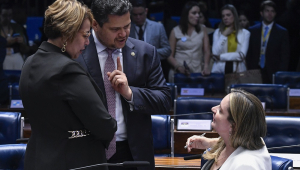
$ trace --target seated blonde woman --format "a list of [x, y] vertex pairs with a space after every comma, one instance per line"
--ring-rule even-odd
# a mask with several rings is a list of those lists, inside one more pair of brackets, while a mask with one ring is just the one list
[[206, 153], [202, 156], [208, 160], [200, 170], [271, 170], [272, 168], [271, 159], [265, 144], [262, 139], [266, 134], [266, 126], [265, 113], [259, 99], [250, 93], [240, 90], [235, 90], [233, 89], [230, 94], [224, 97], [220, 104], [212, 108], [213, 114], [212, 128], [220, 135], [220, 138], [210, 138], [195, 136], [189, 137], [186, 143], [190, 152], [192, 148], [203, 149], [207, 149]]

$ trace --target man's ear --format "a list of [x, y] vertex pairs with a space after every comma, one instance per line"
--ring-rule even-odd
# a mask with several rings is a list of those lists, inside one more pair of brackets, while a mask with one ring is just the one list
[[99, 28], [100, 26], [95, 19], [93, 19], [92, 26], [93, 30], [97, 31], [98, 30], [98, 26]]

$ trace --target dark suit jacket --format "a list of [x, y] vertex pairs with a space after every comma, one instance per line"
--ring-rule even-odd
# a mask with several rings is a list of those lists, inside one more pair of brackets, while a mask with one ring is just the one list
[[[170, 103], [171, 99], [170, 90], [166, 84], [160, 65], [160, 60], [157, 56], [155, 47], [147, 43], [129, 37], [125, 45], [122, 49], [123, 61], [123, 70], [127, 77], [129, 85], [133, 93], [133, 98], [134, 106], [133, 111], [130, 111], [130, 107], [127, 101], [121, 97], [123, 112], [127, 130], [127, 135], [129, 146], [135, 161], [150, 161], [151, 166], [138, 169], [150, 170], [154, 170], [154, 162], [153, 139], [151, 129], [152, 125], [151, 118], [151, 114], [167, 114], [171, 105]], [[93, 36], [90, 36], [90, 42], [83, 54], [79, 56], [78, 61], [92, 76], [102, 91], [105, 91], [104, 85], [96, 48]], [[133, 52], [136, 55], [132, 55]]]
[[[58, 47], [47, 42], [43, 42], [36, 53], [28, 58], [23, 67], [20, 82], [20, 94], [31, 124], [32, 133], [27, 146], [25, 158], [25, 170], [48, 170], [60, 169], [62, 170], [106, 162], [105, 149], [109, 144], [117, 128], [116, 122], [107, 111], [103, 103], [104, 97], [101, 91], [92, 79], [79, 64], [70, 58], [67, 53], [62, 53]], [[87, 129], [91, 134], [84, 137], [69, 139], [70, 134], [68, 131], [82, 130]], [[105, 166], [99, 169], [107, 169]]]
[[[288, 31], [286, 29], [275, 23], [274, 23], [268, 40], [267, 45], [265, 57], [265, 66], [267, 77], [271, 82], [272, 78], [272, 74], [278, 71], [287, 71], [289, 62], [290, 54], [288, 35]], [[248, 53], [246, 59], [247, 69], [256, 69], [260, 68], [259, 64], [261, 45], [261, 37], [262, 23], [253, 26], [249, 28], [250, 34], [251, 32]]]

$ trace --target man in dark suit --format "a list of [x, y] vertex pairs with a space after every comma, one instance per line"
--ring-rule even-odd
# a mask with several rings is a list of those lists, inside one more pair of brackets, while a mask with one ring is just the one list
[[288, 32], [285, 28], [273, 22], [276, 14], [275, 9], [275, 2], [268, 0], [261, 3], [260, 12], [263, 20], [262, 22], [249, 28], [250, 33], [251, 33], [248, 52], [246, 59], [247, 69], [256, 69], [260, 68], [262, 73], [263, 83], [272, 83], [272, 76], [275, 72], [280, 71], [287, 71], [289, 62], [290, 54], [288, 35]]
[[[89, 72], [99, 87], [105, 92], [107, 107], [111, 115], [115, 114], [118, 125], [118, 129], [115, 135], [115, 141], [111, 142], [107, 154], [107, 160], [111, 163], [127, 161], [150, 161], [150, 166], [138, 169], [154, 170], [154, 162], [153, 139], [151, 129], [152, 124], [151, 119], [151, 114], [165, 114], [169, 111], [171, 98], [170, 91], [165, 81], [155, 47], [139, 40], [128, 38], [131, 24], [130, 15], [130, 11], [132, 7], [128, 0], [96, 0], [92, 3], [91, 8], [95, 18], [92, 27], [90, 39], [90, 43], [79, 57], [77, 61]], [[111, 63], [113, 63], [113, 70], [107, 71]], [[110, 93], [110, 88], [113, 88], [114, 93]], [[109, 169], [120, 168], [118, 167], [109, 167]], [[115, 107], [110, 106], [112, 102]], [[109, 80], [109, 85], [106, 84]]]

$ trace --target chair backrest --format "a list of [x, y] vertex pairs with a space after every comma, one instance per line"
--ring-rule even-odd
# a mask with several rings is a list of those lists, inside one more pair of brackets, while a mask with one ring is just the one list
[[[271, 155], [270, 158], [271, 156], [272, 166], [272, 170], [292, 170], [293, 166], [293, 162], [292, 160]], [[208, 161], [206, 160], [205, 160], [202, 156], [201, 161], [201, 167], [203, 167], [203, 165]]]
[[3, 70], [5, 75], [8, 77], [9, 84], [15, 83], [19, 83], [20, 78], [21, 74], [21, 70]]
[[171, 145], [171, 133], [170, 116], [168, 115], [151, 115], [152, 123], [153, 144], [155, 150], [170, 149]]
[[174, 105], [174, 101], [177, 97], [177, 85], [176, 85], [173, 83], [167, 83], [167, 86], [170, 87], [171, 91], [171, 98], [172, 102], [171, 100], [172, 108]]
[[257, 97], [263, 102], [265, 102], [266, 106], [266, 109], [275, 110], [288, 110], [289, 108], [289, 89], [286, 85], [272, 84], [231, 84], [230, 89], [234, 88], [238, 89], [242, 89], [251, 93]]
[[298, 89], [300, 88], [300, 72], [290, 72], [284, 71], [280, 71], [273, 74], [273, 84], [282, 84], [288, 86], [289, 88], [293, 88]]
[[6, 144], [4, 145], [0, 145], [0, 169], [21, 170], [24, 169], [24, 157], [26, 149], [27, 144]]
[[[176, 99], [174, 105], [174, 115], [183, 114], [195, 113], [206, 112], [211, 112], [211, 108], [217, 105], [219, 105], [222, 99], [220, 98], [215, 98], [197, 97], [180, 97]], [[201, 115], [196, 115], [180, 116], [180, 119], [207, 119], [212, 120], [213, 116], [212, 114], [199, 114]]]
[[19, 84], [17, 83], [13, 83], [9, 85], [9, 96], [10, 100], [15, 99], [21, 99], [20, 95], [19, 94]]
[[0, 112], [0, 145], [3, 144], [14, 144], [18, 143], [15, 141], [20, 138], [21, 138], [21, 113], [17, 112]]
[[174, 74], [174, 82], [177, 86], [178, 93], [180, 93], [182, 87], [183, 88], [204, 88], [205, 92], [205, 94], [208, 93], [212, 94], [212, 95], [216, 93], [224, 93], [224, 74], [218, 73], [212, 73], [208, 76], [202, 76], [202, 74], [200, 73], [191, 73], [189, 77], [184, 74], [179, 73], [175, 73], [177, 74]]
[[271, 155], [272, 166], [272, 170], [292, 170], [293, 168], [293, 160], [292, 160], [285, 158], [274, 156]]
[[[300, 117], [277, 116], [276, 116], [266, 116], [267, 128], [267, 134], [264, 138], [267, 148], [278, 147], [296, 145], [300, 144]], [[300, 153], [300, 147], [288, 147], [290, 148], [269, 149], [269, 152], [278, 153]]]

